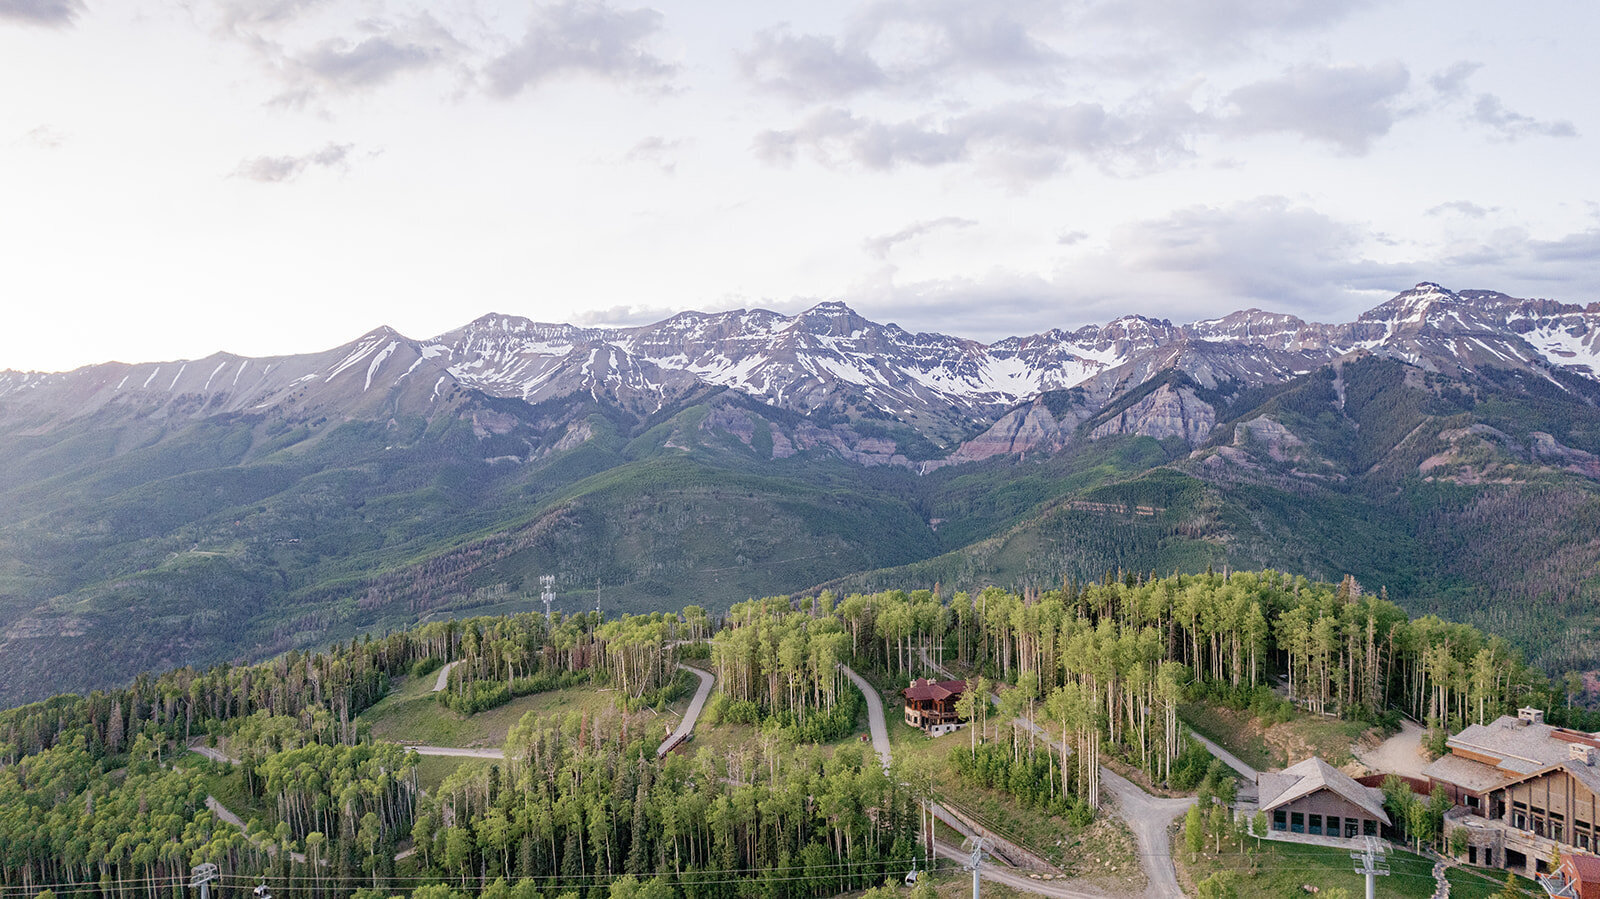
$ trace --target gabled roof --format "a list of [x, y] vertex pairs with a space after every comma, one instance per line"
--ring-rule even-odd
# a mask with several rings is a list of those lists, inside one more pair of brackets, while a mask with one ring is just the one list
[[1385, 824], [1391, 822], [1383, 807], [1383, 795], [1380, 789], [1362, 786], [1347, 775], [1317, 757], [1311, 757], [1280, 772], [1260, 774], [1258, 781], [1261, 811], [1269, 811], [1321, 790], [1326, 789], [1354, 804]]
[[935, 682], [924, 679], [915, 679], [910, 686], [902, 691], [904, 697], [909, 700], [942, 700], [961, 695], [966, 690], [966, 683], [961, 680], [950, 680]]

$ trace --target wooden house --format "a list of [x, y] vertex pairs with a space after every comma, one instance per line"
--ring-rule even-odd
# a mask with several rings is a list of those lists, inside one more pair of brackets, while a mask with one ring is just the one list
[[931, 736], [937, 736], [954, 731], [967, 723], [968, 719], [961, 717], [956, 710], [956, 704], [966, 689], [965, 681], [958, 680], [932, 681], [924, 679], [917, 679], [901, 692], [905, 700], [904, 719], [911, 726], [920, 728]]

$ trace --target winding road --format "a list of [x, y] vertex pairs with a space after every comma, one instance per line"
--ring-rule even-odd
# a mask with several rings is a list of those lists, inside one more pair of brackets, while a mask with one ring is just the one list
[[670, 750], [690, 736], [715, 682], [715, 676], [710, 673], [678, 662], [677, 668], [691, 672], [699, 678], [700, 683], [679, 727], [662, 742], [657, 750], [657, 758], [664, 757]]
[[839, 667], [855, 685], [866, 699], [869, 722], [869, 729], [873, 746], [879, 756], [883, 769], [887, 772], [891, 762], [891, 748], [886, 726], [882, 699], [874, 687], [857, 673], [841, 663]]

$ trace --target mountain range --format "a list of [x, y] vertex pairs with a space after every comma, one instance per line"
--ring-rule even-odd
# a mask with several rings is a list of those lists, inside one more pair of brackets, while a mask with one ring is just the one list
[[[1346, 572], [1412, 606], [1499, 627], [1538, 660], [1585, 661], [1600, 578], [1600, 308], [1422, 283], [1342, 325], [1251, 309], [1188, 325], [1131, 315], [1100, 325], [985, 343], [874, 323], [835, 301], [789, 316], [762, 310], [682, 314], [643, 328], [586, 328], [493, 314], [424, 341], [382, 327], [331, 351], [296, 356], [100, 364], [62, 373], [0, 372], [0, 699], [18, 700], [114, 683], [142, 669], [244, 659], [464, 610], [528, 608], [538, 574], [557, 574], [563, 606], [638, 610], [697, 602], [715, 608], [750, 596], [924, 582], [927, 587], [1038, 586], [1123, 572], [1267, 565], [1335, 581]], [[1542, 637], [1533, 609], [1560, 613], [1572, 636]]]

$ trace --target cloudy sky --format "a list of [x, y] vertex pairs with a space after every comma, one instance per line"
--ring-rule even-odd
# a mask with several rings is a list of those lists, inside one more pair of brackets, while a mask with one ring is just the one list
[[1572, 2], [1293, 0], [867, 0], [855, 3], [674, 0], [459, 0], [0, 0], [0, 368], [61, 369], [99, 361], [198, 357], [217, 350], [259, 355], [328, 349], [383, 323], [421, 339], [491, 311], [591, 323], [643, 323], [685, 309], [769, 308], [789, 311], [840, 298], [877, 321], [986, 339], [1102, 321], [1130, 311], [1186, 322], [1252, 306], [1341, 321], [1422, 279], [1586, 303], [1600, 299], [1600, 54], [1600, 4]]

